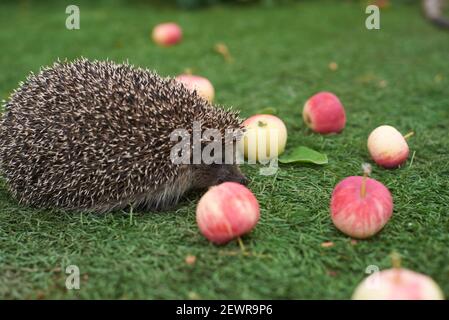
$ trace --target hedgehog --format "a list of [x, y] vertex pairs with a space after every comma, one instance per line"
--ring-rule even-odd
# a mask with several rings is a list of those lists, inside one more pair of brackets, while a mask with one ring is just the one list
[[[42, 68], [38, 74], [31, 73], [19, 86], [4, 103], [5, 110], [0, 125], [0, 170], [12, 195], [21, 204], [39, 208], [59, 208], [68, 210], [105, 212], [133, 207], [143, 207], [150, 210], [166, 210], [176, 205], [184, 194], [191, 190], [201, 190], [228, 180], [244, 184], [248, 182], [235, 161], [190, 164], [174, 162], [171, 156], [171, 150], [179, 141], [171, 140], [171, 133], [178, 129], [183, 129], [192, 134], [193, 122], [200, 123], [200, 130], [215, 129], [224, 135], [226, 130], [242, 131], [242, 122], [237, 111], [213, 105], [172, 78], [164, 78], [147, 69], [134, 67], [128, 63], [117, 64], [111, 61], [92, 61], [82, 58], [73, 61], [58, 61], [49, 67]], [[224, 140], [216, 141], [223, 145], [231, 143], [234, 149], [242, 134], [236, 133], [230, 143]], [[190, 157], [195, 144], [190, 144], [184, 152]], [[211, 142], [206, 139], [201, 141], [201, 149]]]

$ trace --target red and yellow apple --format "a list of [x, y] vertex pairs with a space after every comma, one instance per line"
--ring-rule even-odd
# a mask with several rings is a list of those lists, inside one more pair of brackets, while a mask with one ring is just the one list
[[182, 37], [182, 30], [178, 24], [171, 22], [167, 22], [169, 23], [164, 23], [156, 25], [153, 29], [152, 34], [153, 41], [157, 44], [161, 46], [170, 46], [175, 44], [181, 41]]
[[357, 300], [440, 300], [444, 299], [442, 291], [436, 283], [428, 276], [403, 268], [392, 268], [383, 271], [375, 272], [366, 278], [359, 284], [354, 293], [352, 299]]
[[284, 152], [287, 140], [287, 129], [283, 121], [274, 115], [264, 114], [259, 114], [250, 117], [243, 122], [243, 125], [245, 129], [245, 134], [239, 145], [241, 150], [247, 160], [263, 162], [277, 157]]
[[196, 90], [199, 95], [211, 103], [213, 100], [215, 95], [215, 91], [213, 86], [209, 80], [203, 77], [196, 75], [186, 74], [182, 74], [178, 76], [177, 75], [176, 80], [180, 82], [190, 90]]
[[374, 179], [360, 176], [351, 176], [340, 181], [333, 191], [330, 205], [332, 221], [337, 228], [344, 233], [354, 238], [364, 239], [374, 235], [381, 230], [391, 217], [393, 209], [393, 202], [392, 197], [388, 189], [381, 183]]
[[216, 186], [211, 187], [202, 197], [197, 205], [196, 214], [197, 223], [202, 234], [211, 241], [217, 244], [222, 244], [241, 236], [251, 231], [257, 223], [259, 219], [260, 213], [258, 201], [251, 191], [244, 186], [234, 182], [226, 182]]
[[307, 126], [315, 132], [323, 134], [338, 133], [344, 129], [346, 122], [346, 116], [344, 107], [337, 96], [329, 92], [319, 92], [307, 100], [303, 109], [303, 119]]
[[382, 125], [373, 130], [369, 136], [367, 144], [369, 152], [374, 161], [379, 165], [386, 168], [393, 168], [397, 167], [406, 161], [409, 155], [409, 148], [405, 138], [398, 130], [391, 126], [387, 125]]

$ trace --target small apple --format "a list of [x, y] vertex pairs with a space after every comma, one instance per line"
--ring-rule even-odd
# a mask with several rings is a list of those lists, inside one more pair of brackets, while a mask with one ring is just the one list
[[317, 133], [325, 134], [332, 133], [339, 133], [344, 129], [346, 122], [346, 116], [344, 107], [336, 95], [329, 92], [319, 92], [308, 99], [303, 108], [303, 118], [307, 126]]
[[210, 81], [206, 78], [200, 76], [188, 74], [181, 74], [175, 78], [182, 83], [190, 90], [196, 90], [199, 95], [208, 101], [212, 102], [214, 98], [215, 92], [214, 88]]
[[152, 34], [153, 41], [157, 44], [163, 46], [170, 46], [175, 44], [181, 41], [182, 37], [182, 30], [178, 24], [171, 22], [167, 22], [169, 23], [164, 23], [156, 25], [153, 29]]
[[369, 152], [374, 161], [379, 165], [386, 168], [396, 168], [407, 160], [409, 153], [409, 148], [406, 139], [412, 135], [412, 132], [404, 136], [397, 130], [393, 127], [388, 125], [382, 125], [373, 130], [369, 136], [367, 144]]
[[370, 168], [368, 164], [364, 169], [364, 176], [353, 176], [346, 178], [339, 182], [333, 191], [330, 205], [332, 221], [337, 228], [344, 233], [354, 238], [364, 239], [374, 235], [381, 230], [391, 217], [393, 209], [393, 202], [392, 197], [388, 189], [381, 183], [374, 179], [368, 178]]
[[234, 182], [226, 182], [216, 186], [211, 187], [202, 197], [197, 205], [196, 214], [196, 219], [200, 230], [205, 237], [216, 244], [222, 244], [241, 236], [251, 231], [258, 222], [260, 214], [258, 202], [253, 193], [244, 186]]
[[284, 152], [287, 140], [287, 129], [283, 121], [274, 115], [264, 114], [259, 114], [250, 117], [243, 122], [245, 133], [240, 145], [240, 149], [244, 154], [245, 158], [254, 161], [264, 162], [278, 156]]
[[392, 268], [383, 271], [375, 272], [363, 280], [356, 289], [352, 297], [353, 300], [444, 300], [443, 293], [437, 284], [428, 276], [403, 268]]

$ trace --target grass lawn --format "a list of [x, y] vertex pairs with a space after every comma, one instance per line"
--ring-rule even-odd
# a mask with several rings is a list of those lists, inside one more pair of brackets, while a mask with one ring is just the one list
[[[236, 242], [220, 247], [210, 244], [197, 230], [194, 210], [201, 194], [189, 194], [175, 210], [163, 213], [143, 212], [118, 212], [102, 215], [33, 209], [21, 206], [10, 196], [3, 181], [0, 185], [0, 298], [124, 298], [203, 299], [242, 298], [348, 299], [370, 264], [382, 269], [391, 267], [389, 255], [394, 250], [402, 254], [402, 266], [431, 275], [449, 298], [449, 161], [448, 157], [449, 95], [449, 33], [434, 28], [421, 18], [419, 6], [396, 4], [381, 14], [381, 31], [366, 30], [364, 7], [354, 2], [305, 1], [286, 6], [219, 6], [196, 11], [180, 11], [170, 7], [151, 6], [142, 1], [115, 1], [101, 5], [86, 1], [78, 2], [81, 10], [81, 30], [65, 30], [65, 1], [47, 3], [2, 1], [0, 5], [0, 96], [4, 100], [27, 74], [51, 63], [59, 57], [71, 59], [82, 56], [94, 59], [128, 60], [133, 64], [157, 70], [161, 75], [176, 75], [188, 68], [210, 79], [215, 86], [217, 103], [237, 107], [245, 117], [274, 106], [289, 129], [288, 147], [303, 145], [328, 154], [330, 163], [324, 166], [283, 165], [275, 176], [260, 176], [257, 167], [244, 166], [243, 170], [252, 180], [249, 186], [261, 204], [261, 220], [253, 232], [244, 238], [245, 246], [256, 255], [242, 256]], [[347, 176], [360, 174], [361, 163], [370, 161], [365, 144], [370, 131], [380, 124], [391, 124], [404, 133], [413, 130], [417, 133], [410, 141], [412, 158], [399, 170], [385, 170], [375, 167], [372, 176], [385, 184], [393, 194], [395, 207], [393, 216], [382, 232], [371, 239], [355, 243], [334, 228], [329, 215], [329, 198], [336, 183]], [[346, 106], [348, 120], [346, 129], [340, 135], [320, 136], [306, 129], [301, 117], [303, 103], [310, 96], [320, 90], [334, 91]], [[151, 26], [169, 20], [177, 21], [184, 29], [184, 42], [170, 49], [156, 47], [150, 40]], [[66, 290], [64, 268], [77, 264], [82, 275], [81, 290]], [[226, 43], [235, 59], [234, 64], [228, 64], [211, 49], [217, 41]], [[195, 255], [197, 260], [194, 266], [185, 263], [186, 255]], [[338, 62], [338, 71], [331, 71], [327, 65], [332, 61]], [[334, 246], [322, 247], [329, 240]]]

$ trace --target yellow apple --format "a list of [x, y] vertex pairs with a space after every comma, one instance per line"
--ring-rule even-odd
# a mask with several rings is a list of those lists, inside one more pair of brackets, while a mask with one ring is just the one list
[[280, 155], [285, 149], [287, 138], [287, 130], [283, 121], [275, 116], [267, 114], [260, 114], [252, 116], [243, 122], [243, 126], [245, 127], [245, 133], [240, 145], [240, 150], [249, 161], [250, 162], [259, 162], [264, 163]]

